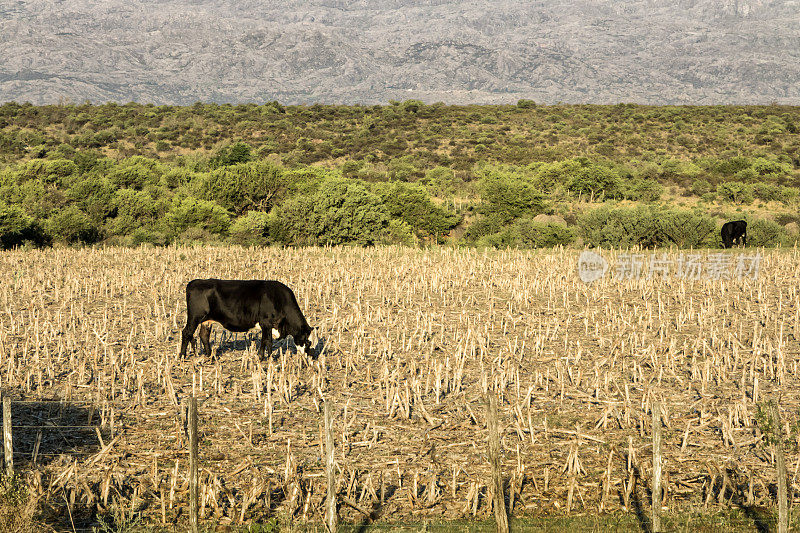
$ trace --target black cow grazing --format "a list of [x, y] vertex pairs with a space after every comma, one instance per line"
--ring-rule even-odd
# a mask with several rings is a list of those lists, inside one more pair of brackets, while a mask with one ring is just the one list
[[723, 248], [730, 248], [735, 244], [741, 244], [746, 246], [746, 234], [747, 222], [743, 220], [737, 221], [729, 221], [722, 225], [721, 232], [721, 236], [723, 244]]
[[259, 350], [259, 358], [264, 359], [265, 346], [272, 354], [272, 329], [277, 329], [281, 338], [291, 335], [297, 346], [303, 346], [308, 355], [312, 346], [309, 337], [312, 330], [300, 309], [294, 294], [290, 288], [278, 281], [244, 280], [194, 279], [186, 285], [187, 315], [187, 323], [182, 332], [180, 356], [185, 358], [187, 346], [191, 341], [193, 349], [197, 354], [197, 347], [194, 332], [202, 322], [199, 335], [206, 353], [211, 354], [209, 339], [211, 326], [205, 321], [216, 321], [229, 331], [238, 332], [245, 332], [253, 328], [257, 323], [261, 328], [261, 340]]

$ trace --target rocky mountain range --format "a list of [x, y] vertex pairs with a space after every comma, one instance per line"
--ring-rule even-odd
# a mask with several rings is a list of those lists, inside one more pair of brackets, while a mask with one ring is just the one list
[[800, 0], [290, 0], [226, 2], [215, 0], [0, 0], [0, 100], [36, 103], [130, 101], [186, 105], [194, 102], [373, 103], [412, 99], [453, 103], [512, 103], [523, 97], [537, 102], [686, 104], [767, 103], [800, 104]]

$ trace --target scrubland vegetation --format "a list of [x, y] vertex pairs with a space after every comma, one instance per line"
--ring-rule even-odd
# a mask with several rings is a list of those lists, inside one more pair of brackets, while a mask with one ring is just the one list
[[718, 226], [725, 220], [747, 218], [751, 244], [769, 246], [795, 243], [797, 233], [800, 172], [800, 108], [763, 106], [678, 107], [565, 105], [541, 106], [526, 100], [507, 106], [450, 106], [409, 101], [376, 106], [197, 105], [182, 107], [131, 104], [34, 106], [11, 103], [0, 106], [0, 246], [7, 248], [27, 243], [36, 247], [55, 243], [162, 244], [194, 241], [258, 245], [438, 243], [525, 248], [565, 245], [719, 246]]

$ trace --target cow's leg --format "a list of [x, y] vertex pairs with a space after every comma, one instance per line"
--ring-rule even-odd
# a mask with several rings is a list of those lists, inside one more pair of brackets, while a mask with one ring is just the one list
[[191, 342], [194, 353], [197, 354], [197, 348], [196, 341], [194, 337], [194, 333], [201, 321], [198, 319], [190, 319], [187, 320], [187, 324], [182, 331], [182, 336], [180, 353], [180, 357], [182, 358], [186, 357], [186, 350], [189, 343]]
[[206, 355], [210, 356], [211, 354], [210, 342], [211, 322], [205, 322], [200, 325], [198, 336], [200, 339], [204, 349]]
[[743, 233], [741, 238], [743, 247], [746, 247], [746, 233], [747, 232]]
[[259, 357], [260, 361], [265, 359], [265, 350], [270, 357], [272, 356], [272, 325], [265, 322], [259, 322], [261, 329], [261, 339], [258, 352]]

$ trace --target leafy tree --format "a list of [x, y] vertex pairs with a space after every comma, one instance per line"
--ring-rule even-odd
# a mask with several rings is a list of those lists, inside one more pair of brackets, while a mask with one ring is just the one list
[[691, 192], [698, 196], [702, 196], [712, 191], [712, 186], [707, 180], [703, 179], [698, 179], [693, 182], [691, 186]]
[[565, 160], [548, 163], [536, 163], [529, 165], [529, 169], [533, 174], [536, 185], [543, 191], [548, 192], [560, 185], [567, 185], [571, 179], [580, 169], [585, 167], [590, 164], [589, 160], [585, 158], [573, 158]]
[[617, 171], [613, 169], [597, 165], [589, 165], [576, 170], [572, 177], [569, 184], [569, 188], [572, 192], [596, 198], [602, 197], [611, 199], [623, 197], [623, 184]]
[[165, 217], [169, 228], [173, 233], [178, 234], [190, 228], [196, 228], [212, 234], [223, 235], [227, 234], [230, 224], [230, 215], [224, 208], [214, 202], [188, 196], [184, 198], [175, 197], [169, 211]]
[[756, 219], [748, 221], [747, 232], [747, 242], [748, 246], [765, 247], [778, 246], [782, 241], [786, 234], [785, 229], [774, 221], [767, 219]]
[[423, 187], [402, 183], [394, 183], [384, 187], [380, 191], [381, 198], [390, 216], [402, 220], [417, 232], [420, 237], [434, 237], [443, 235], [458, 224], [460, 217], [437, 206], [433, 203]]
[[487, 235], [478, 240], [478, 245], [498, 247], [508, 247], [528, 249], [533, 248], [548, 248], [560, 245], [567, 245], [574, 241], [576, 234], [575, 230], [562, 224], [544, 223], [537, 222], [527, 217], [515, 221], [512, 225], [505, 227], [501, 231]]
[[46, 226], [49, 234], [58, 240], [70, 244], [90, 244], [98, 241], [101, 237], [99, 228], [86, 213], [79, 209], [77, 206], [71, 205], [55, 212], [52, 216], [48, 218]]
[[544, 197], [530, 181], [517, 174], [497, 169], [487, 169], [480, 181], [481, 199], [481, 212], [488, 216], [495, 218], [500, 224], [505, 224], [522, 216], [533, 216], [544, 211], [545, 207]]
[[236, 244], [262, 246], [268, 244], [268, 237], [271, 218], [268, 213], [261, 211], [249, 211], [244, 215], [236, 219], [230, 227], [230, 241]]
[[113, 214], [118, 205], [114, 201], [115, 192], [117, 188], [106, 177], [90, 176], [78, 176], [65, 192], [66, 199], [87, 213], [94, 222], [99, 223]]
[[116, 192], [112, 203], [116, 212], [116, 217], [109, 222], [109, 233], [113, 235], [127, 235], [133, 233], [135, 229], [152, 224], [162, 213], [159, 205], [148, 192], [131, 189], [121, 189]]
[[635, 178], [626, 185], [624, 194], [625, 198], [636, 201], [649, 202], [658, 201], [663, 193], [664, 187], [656, 181], [651, 179], [643, 179]]
[[362, 183], [344, 178], [323, 181], [314, 197], [314, 210], [312, 230], [314, 239], [321, 244], [333, 245], [349, 243], [363, 245], [370, 245], [375, 243], [388, 223], [389, 217], [386, 209], [377, 195], [370, 193]]
[[211, 162], [212, 167], [218, 167], [246, 163], [252, 160], [252, 147], [248, 144], [241, 141], [221, 148]]
[[749, 185], [739, 181], [729, 181], [718, 185], [716, 191], [719, 197], [723, 200], [738, 204], [749, 204], [753, 202], [753, 196], [752, 187]]
[[709, 239], [716, 234], [716, 225], [713, 219], [706, 214], [689, 210], [663, 210], [658, 217], [659, 228], [665, 239], [665, 244], [673, 244], [680, 248], [694, 248], [710, 244]]
[[657, 212], [652, 206], [639, 206], [632, 208], [612, 208], [605, 206], [584, 212], [579, 218], [579, 224], [585, 243], [590, 246], [598, 246], [609, 248], [638, 246], [645, 247], [654, 247], [664, 244], [664, 238], [659, 225]]
[[453, 171], [448, 167], [438, 166], [426, 172], [423, 182], [431, 193], [441, 197], [452, 196], [456, 191], [456, 179]]
[[268, 219], [266, 233], [268, 239], [272, 242], [288, 245], [303, 245], [312, 244], [316, 235], [315, 222], [315, 196], [298, 195], [287, 200], [272, 210]]
[[287, 190], [289, 186], [282, 170], [271, 162], [265, 161], [254, 163], [241, 164], [220, 168], [212, 171], [204, 176], [201, 183], [201, 194], [205, 199], [212, 200], [234, 213], [242, 214], [252, 209], [263, 211], [268, 211]]
[[418, 241], [411, 226], [403, 220], [393, 218], [389, 220], [388, 224], [380, 238], [380, 244], [411, 246], [417, 245]]
[[31, 217], [27, 215], [21, 207], [13, 205], [8, 205], [0, 200], [0, 248], [5, 249], [9, 249], [17, 246], [21, 246], [27, 243], [31, 243], [37, 246], [42, 246], [48, 244], [50, 239], [38, 223]]
[[135, 156], [124, 160], [112, 167], [109, 173], [109, 178], [112, 183], [120, 188], [129, 188], [139, 190], [143, 189], [146, 185], [158, 185], [162, 172], [159, 163], [154, 160], [139, 156]]

